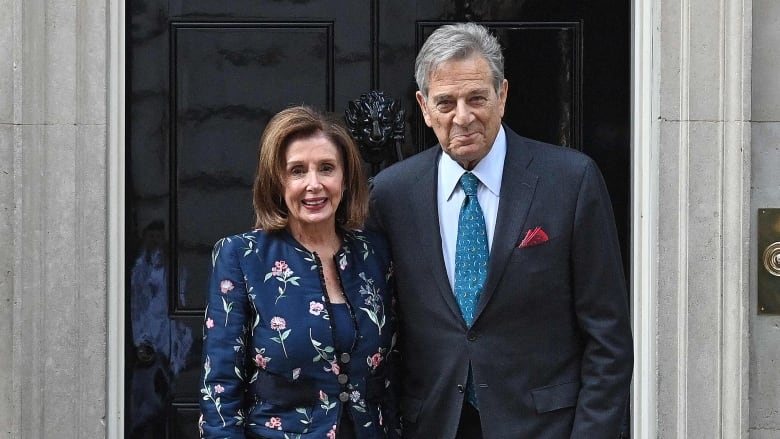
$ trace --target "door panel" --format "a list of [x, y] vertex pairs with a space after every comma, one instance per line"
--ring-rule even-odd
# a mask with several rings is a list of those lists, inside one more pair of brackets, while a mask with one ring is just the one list
[[402, 148], [406, 157], [436, 143], [432, 132], [424, 125], [415, 101], [414, 58], [425, 38], [440, 24], [466, 20], [479, 21], [493, 30], [504, 45], [509, 92], [505, 121], [522, 135], [576, 148], [594, 157], [605, 176], [611, 194], [624, 252], [628, 256], [629, 124], [629, 3], [586, 0], [505, 0], [461, 1], [296, 0], [215, 2], [211, 0], [128, 0], [127, 254], [128, 320], [126, 358], [126, 438], [196, 438], [197, 432], [202, 315], [212, 244], [220, 237], [249, 230], [253, 223], [251, 189], [260, 134], [271, 115], [290, 104], [304, 103], [343, 115], [348, 102], [375, 88], [400, 102], [406, 113], [406, 136]]
[[[174, 184], [171, 191], [172, 239], [176, 244], [172, 260], [174, 272], [187, 273], [189, 281], [196, 286], [206, 286], [207, 269], [192, 270], [207, 261], [214, 243], [226, 231], [237, 234], [253, 223], [251, 190], [259, 132], [275, 112], [292, 102], [305, 102], [320, 108], [332, 105], [333, 79], [333, 23], [301, 23], [173, 23], [171, 27], [173, 116], [171, 150]], [[201, 311], [205, 305], [205, 295], [200, 289], [187, 289], [187, 305], [177, 304], [175, 311]], [[227, 82], [216, 78], [231, 78]]]

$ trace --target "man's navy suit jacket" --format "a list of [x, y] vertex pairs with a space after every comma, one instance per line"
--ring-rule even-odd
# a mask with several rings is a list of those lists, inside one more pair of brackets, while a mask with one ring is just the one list
[[[483, 434], [490, 439], [541, 438], [617, 438], [628, 399], [633, 363], [633, 355], [626, 285], [610, 200], [602, 176], [592, 159], [577, 151], [524, 138], [504, 126], [508, 139], [499, 204], [485, 287], [480, 297], [472, 328], [466, 326], [451, 288], [444, 265], [437, 207], [437, 164], [442, 148], [438, 145], [383, 170], [372, 183], [369, 226], [384, 231], [391, 243], [400, 315], [400, 344], [402, 353], [404, 438], [454, 438], [464, 397], [462, 391], [471, 364], [478, 397]], [[540, 226], [550, 238], [541, 244], [525, 247], [518, 246], [529, 230]]]

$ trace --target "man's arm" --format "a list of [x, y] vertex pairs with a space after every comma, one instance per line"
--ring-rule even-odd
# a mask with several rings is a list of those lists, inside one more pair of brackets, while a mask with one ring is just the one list
[[572, 239], [572, 279], [574, 290], [575, 310], [579, 327], [586, 342], [582, 362], [581, 375], [582, 387], [579, 395], [572, 434], [572, 438], [617, 438], [628, 400], [633, 364], [633, 344], [631, 332], [626, 284], [611, 204], [602, 176], [593, 162], [589, 161], [583, 176], [575, 212], [574, 233]]

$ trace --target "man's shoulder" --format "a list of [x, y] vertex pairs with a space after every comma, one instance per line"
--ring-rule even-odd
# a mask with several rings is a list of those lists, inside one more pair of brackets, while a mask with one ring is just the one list
[[[532, 167], [539, 167], [537, 166], [559, 168], [582, 169], [591, 165], [593, 161], [588, 155], [574, 148], [557, 145], [521, 136], [508, 130], [507, 138], [508, 152], [507, 159], [511, 160], [528, 155]], [[509, 151], [514, 148], [515, 155]]]

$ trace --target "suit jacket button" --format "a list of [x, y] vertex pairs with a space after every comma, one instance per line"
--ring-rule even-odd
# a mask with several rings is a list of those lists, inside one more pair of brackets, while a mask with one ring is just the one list
[[457, 387], [459, 393], [464, 393], [465, 389], [463, 385], [462, 384], [458, 384]]
[[341, 392], [339, 395], [339, 400], [342, 402], [347, 402], [349, 399], [349, 393], [345, 392]]
[[477, 335], [475, 332], [471, 331], [469, 331], [467, 335], [467, 340], [470, 341], [474, 341], [477, 339]]

